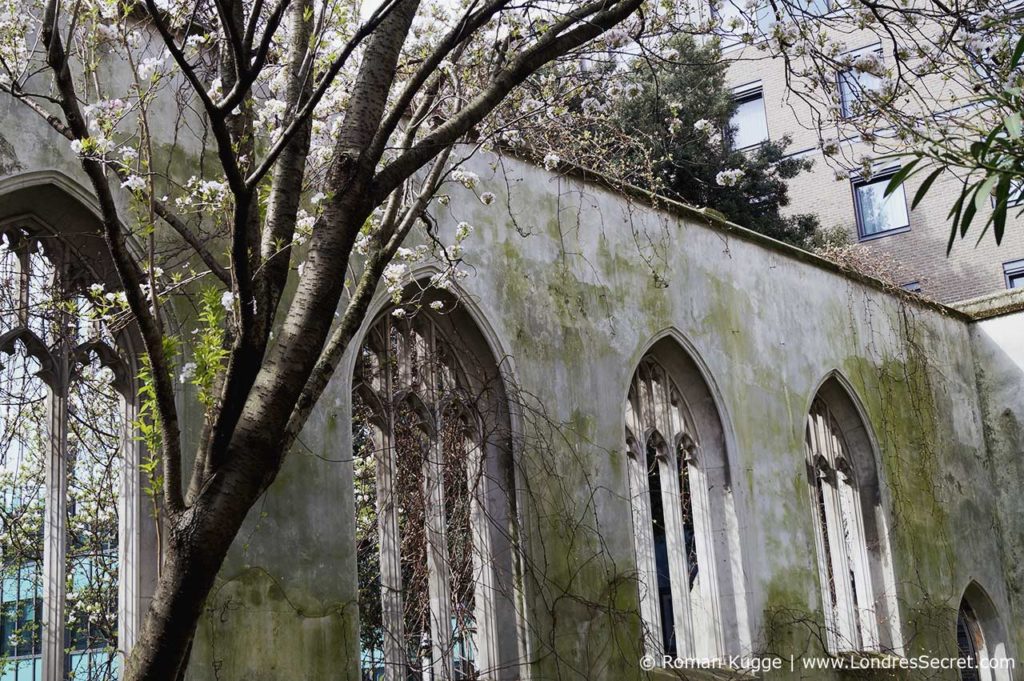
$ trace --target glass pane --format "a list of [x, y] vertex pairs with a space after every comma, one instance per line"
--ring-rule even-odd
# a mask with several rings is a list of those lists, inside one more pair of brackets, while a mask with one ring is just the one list
[[861, 236], [868, 236], [909, 226], [909, 219], [904, 191], [902, 185], [887, 197], [883, 195], [890, 179], [887, 177], [856, 186], [856, 197]]
[[747, 148], [761, 143], [768, 139], [768, 131], [762, 95], [758, 95], [743, 99], [738, 102], [736, 110], [730, 122], [730, 126], [733, 131], [733, 146], [737, 149]]
[[863, 93], [878, 90], [881, 86], [882, 80], [875, 75], [854, 68], [840, 73], [839, 78], [839, 88], [841, 112], [844, 117], [854, 116], [861, 112]]

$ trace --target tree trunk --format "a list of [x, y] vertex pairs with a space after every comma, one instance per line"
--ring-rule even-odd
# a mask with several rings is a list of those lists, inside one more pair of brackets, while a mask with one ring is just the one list
[[140, 635], [127, 661], [123, 681], [177, 681], [184, 677], [195, 632], [209, 594], [233, 540], [260, 490], [251, 480], [234, 480], [234, 484], [225, 484], [222, 477], [221, 484], [211, 487], [200, 501], [169, 522], [169, 539], [153, 600], [147, 612]]

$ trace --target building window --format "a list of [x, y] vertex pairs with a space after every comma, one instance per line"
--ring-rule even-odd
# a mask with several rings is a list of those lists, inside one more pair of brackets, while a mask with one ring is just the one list
[[9, 226], [0, 245], [0, 308], [2, 315], [0, 350], [7, 354], [0, 370], [0, 496], [5, 528], [0, 544], [0, 619], [3, 633], [0, 679], [21, 679], [107, 681], [120, 676], [119, 631], [126, 630], [123, 609], [123, 530], [139, 518], [128, 518], [122, 500], [127, 484], [126, 455], [130, 450], [128, 407], [131, 398], [127, 367], [115, 338], [99, 317], [88, 288], [88, 273], [71, 250], [54, 236]]
[[760, 1], [752, 6], [742, 0], [721, 0], [721, 2], [711, 2], [712, 12], [719, 22], [722, 36], [722, 46], [726, 48], [740, 44], [745, 34], [750, 34], [755, 41], [770, 33], [772, 27], [776, 22], [775, 15], [770, 2]]
[[961, 681], [1011, 681], [1013, 660], [1008, 653], [1006, 632], [995, 608], [988, 596], [977, 583], [972, 582], [965, 591], [957, 611], [955, 629], [957, 652], [962, 666], [959, 671]]
[[855, 203], [856, 219], [859, 237], [863, 240], [907, 230], [910, 225], [909, 215], [903, 184], [886, 197], [885, 192], [891, 178], [897, 169], [893, 169], [868, 180], [855, 180], [852, 185]]
[[734, 149], [746, 149], [759, 145], [768, 140], [769, 136], [762, 89], [758, 86], [739, 89], [734, 92], [736, 108], [730, 121], [731, 141]]
[[870, 106], [868, 96], [881, 88], [882, 80], [877, 74], [882, 61], [882, 50], [876, 46], [859, 50], [851, 55], [852, 66], [846, 70], [839, 73], [837, 80], [841, 116], [845, 118], [853, 117], [865, 112]]
[[919, 281], [911, 281], [913, 282], [908, 282], [901, 285], [902, 289], [908, 292], [918, 294], [922, 293], [922, 289], [921, 285]]
[[[650, 655], [714, 656], [738, 649], [744, 639], [730, 613], [742, 597], [724, 585], [744, 582], [738, 556], [729, 556], [730, 529], [725, 526], [724, 509], [732, 507], [720, 423], [710, 407], [711, 398], [693, 365], [679, 358], [679, 371], [670, 374], [659, 355], [673, 356], [663, 349], [643, 359], [632, 380], [627, 404], [625, 437], [641, 610], [645, 633], [645, 648]], [[705, 441], [698, 434], [698, 423], [686, 400], [697, 399], [704, 409], [700, 414], [707, 436]], [[681, 391], [672, 375], [691, 381], [688, 397]]]
[[1004, 279], [1007, 289], [1011, 289], [1024, 288], [1024, 260], [1017, 260], [1009, 262], [1003, 264]]
[[[513, 654], [502, 648], [514, 626], [513, 596], [497, 586], [510, 583], [508, 531], [497, 519], [510, 517], [508, 435], [507, 413], [497, 367], [478, 365], [447, 319], [420, 312], [408, 319], [385, 315], [373, 328], [361, 351], [354, 382], [353, 425], [362, 677], [464, 679], [506, 675]], [[455, 307], [454, 300], [444, 299], [445, 307]]]
[[880, 495], [870, 445], [856, 409], [837, 379], [828, 380], [812, 404], [805, 437], [819, 568], [829, 648], [832, 652], [859, 651], [896, 651], [899, 646], [894, 588], [885, 523], [877, 503]]

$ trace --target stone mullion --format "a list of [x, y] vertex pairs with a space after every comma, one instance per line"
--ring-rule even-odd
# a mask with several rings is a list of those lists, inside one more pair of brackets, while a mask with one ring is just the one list
[[67, 459], [68, 393], [68, 363], [66, 353], [62, 351], [56, 359], [55, 383], [50, 388], [48, 398], [49, 434], [50, 449], [47, 459], [45, 474], [43, 582], [42, 681], [59, 681], [63, 678], [65, 658], [64, 650], [66, 578], [67, 500]]
[[695, 645], [689, 584], [689, 559], [685, 539], [685, 526], [682, 514], [682, 496], [679, 477], [679, 463], [675, 449], [675, 444], [684, 427], [672, 403], [672, 392], [667, 376], [659, 371], [658, 376], [656, 400], [657, 427], [662, 436], [663, 450], [658, 453], [658, 465], [660, 469], [662, 504], [665, 521], [666, 537], [677, 652], [682, 656], [691, 656], [695, 651]]
[[666, 541], [674, 614], [674, 622], [677, 653], [681, 656], [692, 656], [694, 649], [694, 641], [689, 588], [685, 535], [680, 502], [681, 498], [676, 458], [672, 451], [660, 451], [656, 463], [660, 469], [661, 492], [666, 534]]
[[141, 458], [140, 445], [133, 436], [132, 425], [137, 417], [133, 400], [121, 397], [123, 415], [121, 444], [122, 458], [122, 473], [118, 498], [118, 575], [119, 579], [117, 644], [120, 651], [130, 651], [134, 645], [140, 620], [142, 551], [140, 544], [144, 517], [142, 512], [141, 477], [139, 462]]
[[485, 673], [500, 666], [497, 646], [498, 634], [496, 604], [499, 596], [492, 559], [494, 555], [491, 522], [488, 508], [489, 480], [486, 467], [489, 459], [493, 458], [486, 455], [488, 444], [480, 433], [478, 443], [467, 437], [464, 446], [469, 455], [467, 470], [467, 483], [470, 494], [470, 531], [472, 539], [474, 582], [474, 617], [476, 633], [473, 643], [476, 650], [476, 668]]
[[836, 641], [841, 651], [859, 647], [854, 617], [854, 599], [851, 591], [848, 549], [848, 539], [845, 535], [844, 523], [838, 486], [838, 472], [835, 467], [836, 453], [832, 448], [827, 411], [823, 410], [815, 418], [818, 451], [828, 463], [827, 477], [820, 481], [825, 502], [826, 528], [832, 559], [832, 571], [836, 597], [835, 619], [836, 629]]
[[432, 439], [429, 452], [425, 462], [423, 480], [426, 503], [425, 515], [427, 546], [427, 562], [431, 631], [433, 679], [437, 681], [446, 681], [451, 678], [453, 665], [450, 572], [446, 541], [444, 483], [444, 452], [438, 428]]
[[[378, 365], [382, 375], [382, 385], [386, 414], [378, 414], [385, 427], [373, 429], [375, 450], [376, 507], [379, 537], [379, 559], [380, 565], [383, 651], [385, 666], [385, 681], [406, 681], [409, 663], [404, 623], [404, 605], [401, 560], [401, 539], [397, 505], [394, 498], [397, 470], [395, 443], [395, 420], [393, 404], [397, 391], [391, 359], [399, 361], [389, 319], [383, 333], [383, 348]], [[398, 372], [403, 371], [399, 362]]]
[[[722, 653], [721, 627], [696, 626], [697, 622], [721, 622], [717, 583], [717, 563], [715, 559], [714, 544], [715, 537], [711, 514], [711, 504], [708, 492], [708, 484], [699, 459], [690, 459], [690, 453], [677, 447], [680, 476], [688, 476], [690, 495], [690, 511], [693, 521], [695, 549], [699, 571], [695, 587], [696, 597], [691, 596], [691, 620], [694, 624], [695, 656], [712, 658]], [[687, 563], [687, 587], [690, 567]], [[695, 601], [702, 607], [695, 607]], [[680, 508], [683, 503], [680, 495]]]
[[[648, 633], [645, 643], [646, 653], [658, 659], [664, 654], [664, 644], [661, 634], [660, 605], [658, 601], [656, 562], [651, 534], [652, 522], [649, 485], [646, 461], [646, 448], [644, 442], [634, 440], [635, 446], [631, 448], [627, 445], [627, 471], [630, 492], [639, 587], [640, 612], [644, 627]], [[636, 410], [627, 411], [627, 426], [634, 435], [644, 437], [642, 394], [643, 384], [637, 381], [634, 388], [634, 394], [637, 398]]]
[[857, 593], [854, 616], [860, 624], [860, 647], [865, 650], [877, 650], [879, 646], [879, 635], [874, 606], [874, 598], [869, 559], [867, 553], [867, 545], [861, 510], [860, 492], [853, 477], [854, 473], [845, 444], [833, 429], [832, 437], [834, 450], [840, 454], [845, 462], [847, 470], [840, 473], [841, 496], [843, 515], [847, 530], [848, 544], [848, 555]]
[[401, 567], [401, 540], [399, 529], [397, 505], [394, 500], [395, 456], [391, 429], [386, 432], [378, 431], [379, 441], [375, 443], [377, 451], [376, 467], [377, 492], [376, 497], [379, 540], [383, 639], [386, 681], [406, 681], [408, 663], [404, 627], [404, 606]]

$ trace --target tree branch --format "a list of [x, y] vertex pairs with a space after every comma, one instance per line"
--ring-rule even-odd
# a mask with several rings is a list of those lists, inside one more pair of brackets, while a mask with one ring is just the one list
[[467, 106], [378, 173], [373, 182], [373, 202], [381, 202], [402, 182], [442, 149], [454, 143], [489, 114], [508, 93], [543, 65], [594, 38], [623, 20], [642, 4], [642, 0], [620, 0], [610, 3], [606, 0], [596, 0], [569, 15], [541, 36], [532, 47], [520, 55], [494, 77], [493, 84], [475, 97]]
[[271, 169], [279, 156], [305, 123], [328, 90], [336, 77], [360, 43], [374, 32], [378, 26], [391, 12], [394, 7], [401, 0], [386, 0], [367, 21], [357, 30], [325, 73], [317, 87], [309, 98], [304, 101], [301, 109], [291, 116], [291, 121], [271, 148], [261, 163], [251, 172], [245, 182], [250, 186], [256, 186]]
[[[180, 513], [184, 507], [182, 493], [180, 435], [169, 362], [164, 352], [162, 330], [150, 312], [149, 304], [142, 292], [143, 273], [128, 251], [125, 234], [122, 229], [117, 209], [102, 162], [93, 158], [83, 157], [81, 163], [92, 184], [100, 205], [105, 238], [121, 282], [129, 306], [136, 319], [151, 363], [162, 437], [162, 457], [164, 477], [164, 501], [170, 513]], [[47, 62], [52, 71], [67, 125], [75, 139], [85, 139], [89, 137], [87, 124], [79, 108], [77, 95], [60, 34], [57, 30], [59, 19], [58, 0], [49, 0], [46, 7], [42, 29], [42, 38], [47, 50]]]

